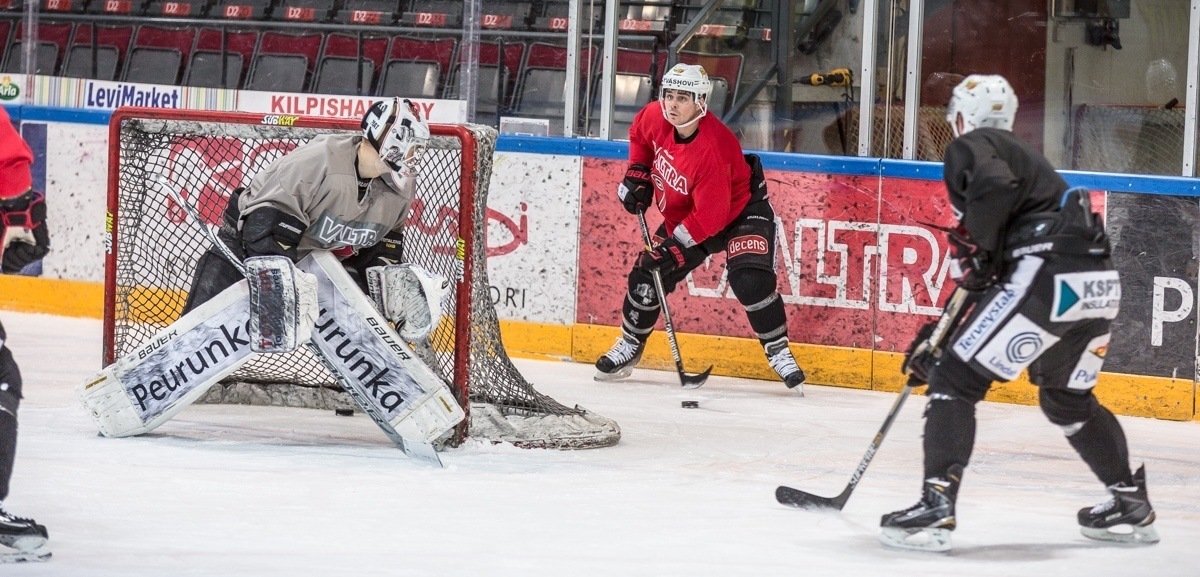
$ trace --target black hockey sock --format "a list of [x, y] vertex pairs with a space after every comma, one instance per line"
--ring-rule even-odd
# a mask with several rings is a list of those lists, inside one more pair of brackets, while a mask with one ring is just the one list
[[639, 268], [634, 268], [628, 279], [628, 291], [622, 303], [622, 328], [625, 333], [635, 337], [642, 342], [646, 341], [659, 317], [660, 307], [657, 292], [650, 274]]
[[924, 470], [925, 478], [945, 478], [952, 464], [965, 468], [969, 461], [973, 447], [976, 429], [975, 408], [973, 404], [955, 397], [932, 394], [925, 412], [926, 419], [923, 444], [925, 456]]
[[9, 490], [9, 482], [12, 474], [15, 455], [17, 432], [17, 421], [16, 414], [19, 403], [18, 399], [7, 391], [0, 391], [0, 501], [7, 497]]
[[1099, 405], [1093, 416], [1074, 434], [1066, 437], [1070, 444], [1079, 454], [1100, 481], [1108, 487], [1119, 483], [1132, 485], [1132, 473], [1130, 467], [1127, 441], [1122, 428], [1114, 415], [1105, 407]]
[[749, 323], [758, 338], [763, 345], [787, 336], [786, 313], [782, 299], [776, 290], [777, 277], [772, 271], [753, 268], [740, 268], [729, 273], [731, 287], [736, 297], [745, 309]]

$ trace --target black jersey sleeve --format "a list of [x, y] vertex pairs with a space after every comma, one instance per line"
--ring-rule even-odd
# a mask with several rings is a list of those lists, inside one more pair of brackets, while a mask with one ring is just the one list
[[951, 202], [960, 215], [960, 222], [973, 242], [982, 250], [993, 252], [1002, 249], [1004, 230], [1016, 202], [1020, 195], [1020, 182], [1007, 163], [999, 155], [988, 140], [971, 138], [967, 135], [951, 142], [945, 153], [944, 175]]

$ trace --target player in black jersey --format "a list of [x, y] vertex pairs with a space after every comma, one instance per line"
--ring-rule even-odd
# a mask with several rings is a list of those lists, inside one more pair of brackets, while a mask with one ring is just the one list
[[[955, 527], [955, 498], [975, 442], [975, 407], [995, 381], [1010, 381], [1028, 368], [1031, 381], [1039, 387], [1039, 404], [1049, 420], [1063, 429], [1068, 441], [1112, 494], [1110, 501], [1079, 511], [1078, 518], [1083, 534], [1094, 539], [1152, 543], [1159, 539], [1152, 525], [1156, 517], [1147, 497], [1144, 468], [1131, 471], [1127, 442], [1117, 418], [1092, 395], [1110, 339], [1110, 326], [1119, 309], [1121, 284], [1109, 258], [1110, 246], [1101, 221], [1092, 212], [1087, 189], [1070, 189], [1044, 156], [1011, 133], [1018, 101], [1009, 83], [1001, 76], [971, 75], [954, 89], [947, 116], [956, 136], [944, 153], [944, 178], [958, 225], [948, 236], [953, 251], [952, 276], [971, 293], [970, 311], [952, 333], [944, 354], [937, 358], [911, 348], [906, 364], [914, 377], [929, 384], [924, 437], [924, 486], [921, 500], [911, 508], [883, 515], [881, 539], [886, 545], [929, 550], [949, 550], [949, 534]], [[1109, 530], [1119, 525], [1133, 528], [1122, 533]]]

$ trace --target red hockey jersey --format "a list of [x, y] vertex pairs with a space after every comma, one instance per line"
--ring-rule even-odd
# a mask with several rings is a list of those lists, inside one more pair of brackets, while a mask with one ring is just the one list
[[678, 140], [674, 128], [663, 116], [660, 102], [654, 101], [643, 108], [635, 118], [629, 130], [630, 142], [630, 163], [651, 166], [656, 205], [664, 217], [668, 234], [673, 234], [681, 223], [694, 241], [699, 244], [724, 229], [738, 216], [749, 201], [751, 172], [737, 138], [711, 111], [699, 121], [698, 131], [685, 141]]

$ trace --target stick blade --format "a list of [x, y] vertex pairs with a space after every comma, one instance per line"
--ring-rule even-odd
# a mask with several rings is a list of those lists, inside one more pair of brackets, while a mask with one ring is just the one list
[[779, 486], [776, 491], [776, 498], [779, 503], [791, 507], [813, 510], [842, 510], [846, 501], [842, 495], [833, 498], [823, 497], [785, 486]]
[[699, 374], [695, 375], [689, 375], [685, 373], [680, 373], [681, 385], [684, 389], [693, 389], [698, 388], [705, 383], [711, 372], [713, 367], [709, 366], [706, 370]]

